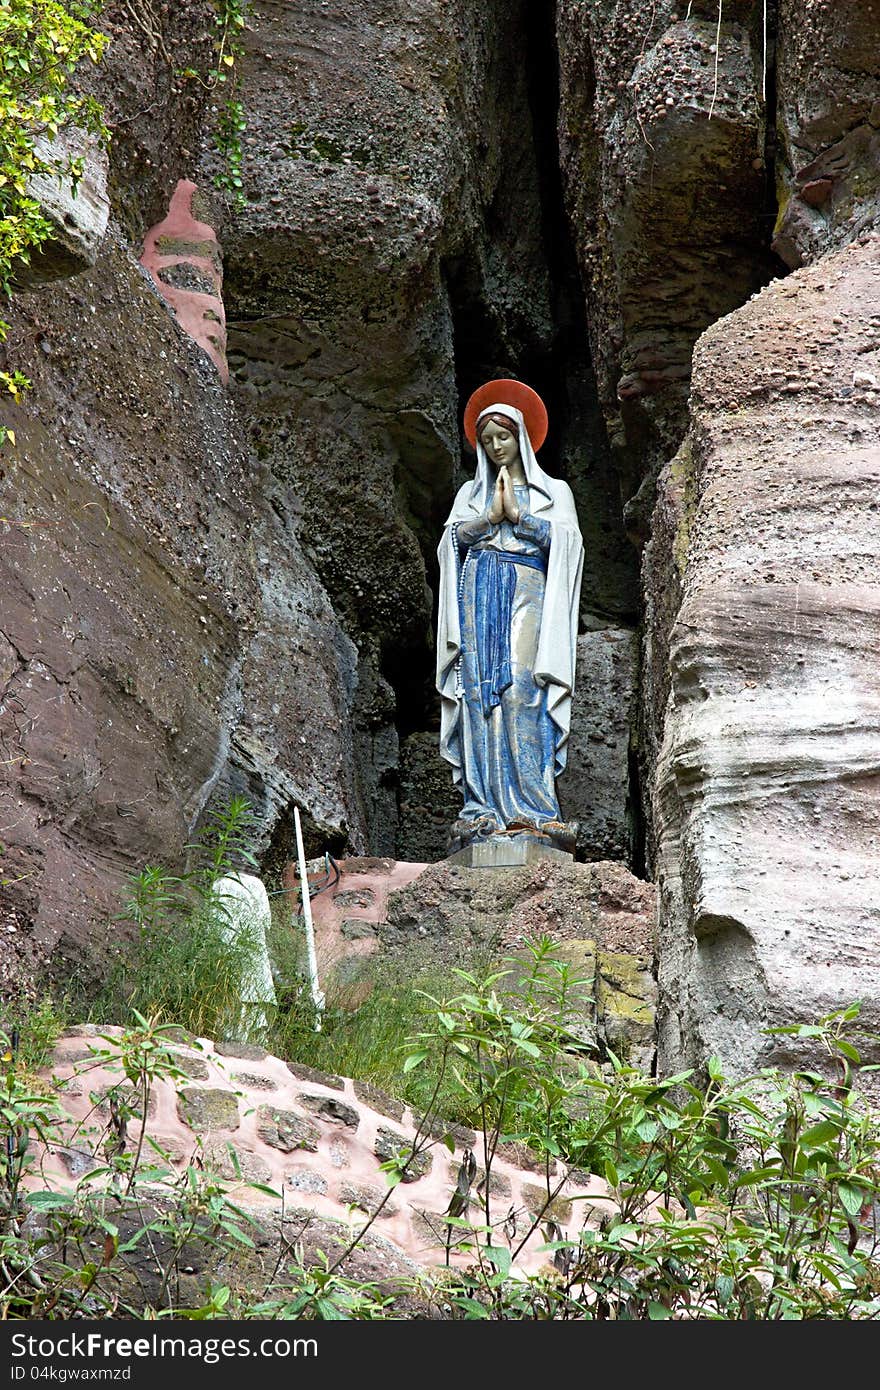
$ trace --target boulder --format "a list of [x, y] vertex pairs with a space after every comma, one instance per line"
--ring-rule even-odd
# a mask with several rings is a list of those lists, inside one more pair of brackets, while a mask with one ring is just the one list
[[[53, 139], [39, 135], [34, 141], [34, 154], [44, 167], [29, 179], [28, 194], [39, 202], [41, 212], [51, 225], [51, 234], [26, 265], [15, 266], [15, 285], [24, 288], [75, 275], [94, 266], [108, 225], [110, 206], [108, 194], [108, 154], [95, 136], [73, 127], [60, 131]], [[81, 166], [77, 177], [73, 177], [70, 171], [72, 162]]]

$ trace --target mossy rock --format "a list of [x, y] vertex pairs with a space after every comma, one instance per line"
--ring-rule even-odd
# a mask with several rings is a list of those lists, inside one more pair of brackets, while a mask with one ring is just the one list
[[237, 1130], [240, 1123], [240, 1118], [238, 1102], [234, 1094], [227, 1090], [211, 1087], [186, 1087], [178, 1093], [178, 1111], [181, 1121], [190, 1127], [196, 1134], [204, 1134], [214, 1130]]

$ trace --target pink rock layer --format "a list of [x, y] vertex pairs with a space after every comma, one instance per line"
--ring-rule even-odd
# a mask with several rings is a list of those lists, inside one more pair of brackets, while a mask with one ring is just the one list
[[[154, 1081], [147, 1109], [145, 1160], [156, 1163], [156, 1146], [166, 1155], [169, 1171], [178, 1172], [192, 1163], [227, 1178], [232, 1200], [276, 1216], [305, 1210], [340, 1221], [354, 1233], [390, 1190], [381, 1162], [390, 1134], [405, 1149], [417, 1139], [418, 1117], [408, 1107], [363, 1084], [297, 1068], [299, 1077], [280, 1059], [255, 1048], [240, 1049], [247, 1057], [224, 1055], [208, 1040], [173, 1047], [174, 1061], [190, 1075]], [[105, 1095], [116, 1086], [131, 1094], [118, 1055], [119, 1029], [85, 1025], [57, 1044], [52, 1074], [64, 1113], [55, 1138], [37, 1148], [38, 1159], [26, 1179], [29, 1190], [70, 1190], [81, 1184], [107, 1187], [104, 1153], [116, 1140]], [[511, 1247], [514, 1268], [525, 1275], [549, 1264], [550, 1257], [540, 1249], [548, 1238], [548, 1217], [571, 1238], [615, 1207], [604, 1181], [578, 1173], [577, 1182], [564, 1166], [551, 1160], [551, 1178], [520, 1163], [528, 1155], [508, 1150], [491, 1165], [493, 1243]], [[473, 1262], [475, 1237], [444, 1222], [469, 1144], [479, 1170], [471, 1188], [470, 1219], [479, 1228], [487, 1218], [477, 1188], [485, 1160], [481, 1139], [462, 1130], [454, 1134], [454, 1153], [443, 1143], [441, 1130], [424, 1145], [426, 1172], [395, 1186], [373, 1229], [407, 1257], [427, 1267], [444, 1263], [448, 1235], [453, 1266]], [[141, 1119], [129, 1119], [124, 1144], [133, 1153], [141, 1141]], [[232, 1149], [243, 1176], [264, 1186], [258, 1189], [238, 1178], [232, 1164]], [[90, 1170], [105, 1169], [91, 1180]]]
[[[179, 180], [176, 186], [166, 217], [147, 232], [140, 262], [151, 275], [159, 292], [169, 305], [183, 330], [204, 350], [214, 363], [224, 384], [228, 383], [225, 313], [222, 298], [222, 276], [220, 248], [213, 230], [208, 224], [194, 219], [192, 202], [197, 186], [189, 180]], [[185, 287], [185, 276], [169, 277], [167, 272], [179, 267], [190, 268], [195, 280], [213, 284], [213, 292]], [[175, 286], [173, 278], [181, 279], [183, 283]]]
[[[340, 877], [335, 884], [316, 894], [311, 901], [316, 953], [322, 969], [331, 969], [344, 959], [376, 953], [379, 944], [377, 935], [367, 935], [359, 939], [346, 939], [342, 929], [344, 921], [359, 921], [373, 927], [387, 921], [387, 903], [390, 894], [409, 885], [429, 867], [426, 863], [397, 861], [392, 859], [362, 857], [339, 861]], [[302, 905], [297, 867], [292, 863], [286, 868], [285, 883], [290, 895], [291, 910], [299, 915]], [[322, 878], [310, 875], [312, 892], [322, 882]]]

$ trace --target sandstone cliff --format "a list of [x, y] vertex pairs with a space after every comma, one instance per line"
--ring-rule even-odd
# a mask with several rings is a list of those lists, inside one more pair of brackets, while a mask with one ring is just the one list
[[[662, 1064], [698, 1061], [712, 1048], [744, 1068], [767, 1054], [761, 1027], [862, 995], [876, 1013], [874, 869], [878, 742], [872, 680], [877, 387], [878, 13], [854, 0], [671, 0], [485, 4], [253, 0], [237, 74], [245, 115], [242, 209], [213, 189], [218, 96], [181, 73], [210, 65], [212, 6], [195, 0], [138, 17], [126, 4], [105, 7], [110, 53], [92, 82], [114, 132], [106, 175], [95, 165], [77, 242], [75, 199], [61, 257], [23, 282], [12, 303], [6, 356], [34, 380], [0, 464], [0, 919], [7, 933], [3, 985], [32, 976], [49, 951], [99, 957], [126, 873], [153, 859], [179, 864], [207, 804], [243, 791], [256, 807], [266, 872], [290, 857], [293, 806], [304, 812], [310, 852], [382, 853], [416, 861], [441, 859], [455, 796], [435, 750], [437, 712], [431, 677], [435, 539], [466, 463], [459, 427], [462, 400], [488, 375], [523, 376], [546, 395], [552, 419], [545, 464], [573, 485], [587, 545], [576, 715], [563, 806], [580, 823], [579, 858], [622, 860], [659, 882]], [[146, 273], [140, 259], [181, 178], [198, 186], [192, 214], [212, 235], [200, 282], [199, 247], [153, 243], [144, 259], [174, 298]], [[171, 312], [183, 294], [201, 295], [227, 334], [228, 388], [219, 346], [210, 360]]]

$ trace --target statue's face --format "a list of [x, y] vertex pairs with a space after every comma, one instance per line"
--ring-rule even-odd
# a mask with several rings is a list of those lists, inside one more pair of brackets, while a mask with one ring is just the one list
[[509, 467], [519, 459], [519, 448], [517, 436], [508, 428], [491, 420], [480, 430], [480, 440], [488, 457], [497, 468], [504, 466]]

